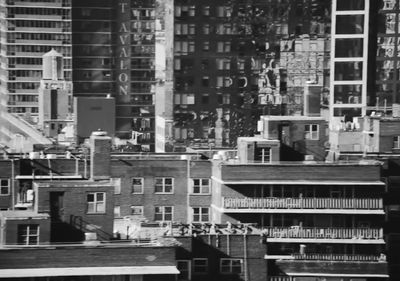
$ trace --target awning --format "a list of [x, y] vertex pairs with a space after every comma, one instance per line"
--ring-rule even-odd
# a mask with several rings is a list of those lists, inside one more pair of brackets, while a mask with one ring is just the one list
[[269, 185], [273, 184], [280, 185], [280, 184], [285, 185], [367, 185], [365, 186], [372, 185], [376, 185], [383, 186], [386, 184], [381, 181], [356, 181], [322, 180], [223, 180], [213, 177], [212, 178], [213, 180], [219, 183], [227, 185], [263, 185], [261, 184]]
[[144, 275], [175, 274], [180, 274], [176, 266], [126, 266], [124, 267], [84, 267], [50, 268], [34, 268], [12, 269], [0, 269], [0, 278], [27, 277], [45, 277], [68, 276], [96, 276], [119, 275]]

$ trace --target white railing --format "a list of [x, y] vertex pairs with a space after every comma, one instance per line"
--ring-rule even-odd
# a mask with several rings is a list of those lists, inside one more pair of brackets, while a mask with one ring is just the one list
[[263, 229], [263, 231], [268, 238], [280, 238], [315, 239], [383, 239], [383, 228], [337, 228], [333, 227], [329, 228], [307, 227], [292, 226], [294, 227], [268, 227]]
[[223, 197], [223, 207], [227, 209], [383, 209], [383, 205], [382, 198], [278, 198], [274, 197], [266, 198], [229, 198]]
[[295, 281], [295, 277], [287, 276], [269, 276], [267, 280], [268, 281]]
[[294, 254], [292, 255], [295, 260], [312, 260], [333, 261], [355, 261], [376, 262], [382, 262], [386, 261], [386, 257], [383, 253], [379, 256], [375, 255], [349, 254], [321, 254], [317, 253], [317, 254], [308, 253], [306, 254]]

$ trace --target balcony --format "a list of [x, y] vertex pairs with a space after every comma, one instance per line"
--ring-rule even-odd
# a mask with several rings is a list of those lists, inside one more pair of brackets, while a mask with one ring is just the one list
[[223, 212], [242, 212], [275, 213], [314, 213], [317, 208], [319, 213], [335, 213], [380, 214], [384, 214], [383, 207], [383, 203], [381, 198], [278, 198], [274, 197], [264, 198], [227, 198], [225, 197], [222, 199], [223, 203]]
[[269, 242], [293, 242], [293, 240], [297, 240], [298, 242], [335, 243], [356, 243], [379, 244], [384, 244], [383, 235], [383, 228], [328, 228], [306, 227], [292, 226], [294, 227], [266, 227], [263, 231], [267, 237]]
[[293, 254], [292, 256], [294, 260], [307, 260], [330, 261], [343, 261], [348, 262], [346, 261], [355, 262], [386, 262], [386, 256], [383, 254], [379, 255], [373, 255], [351, 254], [323, 254], [317, 253], [315, 254], [309, 253], [305, 254]]
[[[386, 258], [384, 254], [379, 255], [347, 254], [316, 254], [308, 253], [306, 254], [293, 254], [289, 256], [279, 256], [277, 257], [265, 255], [265, 259], [274, 259], [278, 271], [287, 276], [307, 276], [330, 277], [344, 277], [371, 278], [389, 278]], [[270, 277], [269, 281], [293, 281], [293, 279], [279, 279], [281, 276]]]

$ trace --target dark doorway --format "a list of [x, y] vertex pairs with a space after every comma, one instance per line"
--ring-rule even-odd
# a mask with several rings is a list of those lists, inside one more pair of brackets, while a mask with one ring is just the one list
[[64, 192], [50, 192], [50, 212], [51, 220], [56, 221], [63, 221], [64, 219], [64, 201], [63, 203], [64, 197]]

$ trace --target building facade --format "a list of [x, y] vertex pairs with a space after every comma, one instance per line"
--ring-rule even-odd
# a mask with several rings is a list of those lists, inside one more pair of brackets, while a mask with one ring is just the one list
[[125, 140], [132, 140], [134, 145], [139, 145], [138, 150], [154, 151], [155, 135], [155, 75], [156, 65], [155, 61], [156, 19], [155, 13], [156, 9], [155, 1], [113, 1], [72, 1], [73, 29], [74, 43], [73, 51], [74, 85], [74, 97], [102, 97], [111, 96], [115, 98], [115, 117], [110, 120], [115, 122], [115, 136]]
[[177, 142], [196, 147], [210, 147], [235, 146], [237, 136], [253, 136], [256, 132], [256, 123], [260, 114], [285, 115], [303, 114], [303, 94], [306, 81], [314, 83], [321, 93], [329, 84], [329, 74], [327, 61], [329, 57], [330, 11], [330, 1], [230, 1], [175, 1], [174, 48], [174, 137]]
[[1, 77], [1, 105], [3, 110], [22, 116], [28, 121], [34, 123], [38, 122], [38, 90], [42, 73], [42, 56], [53, 48], [62, 55], [64, 64], [63, 75], [70, 92], [72, 76], [72, 46], [71, 23], [71, 2], [67, 0], [47, 1], [10, 1], [6, 0], [0, 2], [1, 12]]

